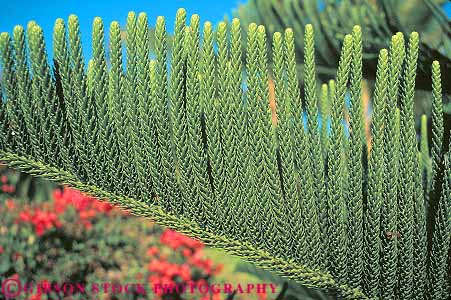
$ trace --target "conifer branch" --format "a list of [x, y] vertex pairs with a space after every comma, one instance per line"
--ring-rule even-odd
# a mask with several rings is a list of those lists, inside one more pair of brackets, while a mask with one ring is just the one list
[[345, 284], [338, 284], [330, 274], [321, 272], [282, 258], [275, 257], [266, 251], [257, 248], [249, 243], [232, 239], [225, 235], [216, 235], [209, 229], [202, 228], [196, 223], [188, 219], [176, 216], [157, 205], [140, 201], [118, 194], [114, 194], [89, 184], [81, 182], [69, 172], [55, 167], [51, 167], [37, 161], [5, 151], [1, 151], [0, 160], [12, 167], [34, 176], [38, 176], [70, 186], [89, 195], [118, 206], [134, 215], [147, 218], [171, 229], [190, 236], [203, 242], [207, 245], [216, 248], [225, 250], [227, 253], [238, 256], [250, 262], [263, 269], [269, 270], [305, 285], [335, 292], [339, 292], [348, 299], [368, 299], [360, 290], [350, 288]]

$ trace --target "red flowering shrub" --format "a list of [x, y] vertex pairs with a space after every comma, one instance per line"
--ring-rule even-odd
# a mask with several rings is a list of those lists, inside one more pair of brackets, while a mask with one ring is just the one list
[[20, 222], [29, 223], [33, 224], [36, 234], [39, 236], [43, 235], [46, 231], [53, 228], [57, 228], [61, 227], [61, 223], [57, 216], [54, 212], [45, 211], [38, 208], [36, 208], [33, 212], [23, 211], [19, 214], [19, 218]]
[[175, 250], [178, 249], [186, 250], [194, 252], [195, 250], [203, 247], [202, 243], [196, 240], [190, 238], [171, 230], [166, 230], [160, 237], [160, 241], [165, 244], [169, 246]]
[[109, 213], [113, 209], [112, 205], [106, 202], [102, 202], [92, 197], [87, 196], [76, 190], [68, 188], [54, 190], [53, 197], [55, 205], [55, 210], [59, 212], [64, 212], [67, 206], [73, 206], [79, 214], [84, 214], [88, 215], [92, 217], [99, 213]]
[[55, 212], [59, 213], [63, 213], [66, 209], [69, 206], [73, 207], [78, 214], [80, 223], [84, 225], [88, 229], [92, 227], [91, 220], [98, 214], [107, 214], [114, 208], [111, 204], [104, 202], [99, 201], [95, 198], [84, 195], [78, 191], [69, 188], [65, 188], [61, 190], [55, 190], [53, 194], [54, 204], [54, 208]]
[[[64, 188], [53, 191], [53, 200], [32, 204], [10, 197], [0, 197], [0, 215], [6, 217], [0, 219], [0, 281], [14, 276], [22, 281], [46, 284], [58, 284], [64, 282], [84, 283], [97, 282], [108, 282], [122, 284], [139, 281], [146, 285], [146, 294], [136, 291], [127, 295], [128, 299], [206, 299], [204, 295], [185, 294], [175, 291], [153, 290], [153, 286], [157, 284], [182, 285], [189, 282], [196, 285], [203, 284], [211, 280], [222, 268], [204, 257], [202, 243], [170, 230], [161, 228], [146, 220], [131, 216], [107, 203], [96, 200], [70, 188]], [[68, 296], [72, 299], [79, 299], [62, 291], [52, 291], [47, 293], [27, 295], [27, 299], [54, 299]], [[81, 293], [80, 300], [95, 296], [100, 299], [115, 299], [114, 294], [91, 295]], [[207, 299], [219, 300], [219, 294]]]
[[192, 239], [174, 231], [170, 230], [165, 230], [160, 237], [160, 242], [170, 247], [175, 250], [179, 251], [185, 258], [188, 264], [196, 267], [204, 272], [205, 276], [209, 276], [217, 274], [222, 268], [222, 265], [214, 266], [212, 261], [209, 259], [204, 259], [202, 250], [204, 246], [204, 244], [196, 240]]
[[[42, 207], [37, 207], [31, 208], [26, 206], [19, 214], [16, 223], [28, 223], [33, 225], [36, 234], [39, 236], [52, 229], [61, 227], [61, 222], [58, 216], [63, 217], [67, 209], [72, 209], [75, 211], [76, 215], [75, 221], [85, 226], [86, 229], [90, 229], [92, 225], [91, 222], [98, 214], [108, 214], [114, 208], [111, 204], [99, 201], [92, 197], [87, 196], [75, 190], [68, 188], [56, 189], [53, 194], [53, 201], [41, 205]], [[5, 203], [7, 208], [11, 210], [15, 208], [15, 202], [11, 199], [7, 199]]]
[[[211, 277], [220, 272], [222, 265], [214, 265], [210, 259], [205, 259], [202, 250], [204, 246], [201, 242], [197, 241], [171, 230], [165, 229], [160, 237], [160, 243], [166, 246], [172, 250], [172, 254], [170, 258], [164, 253], [160, 251], [158, 247], [153, 246], [148, 249], [147, 253], [151, 258], [147, 268], [151, 274], [148, 279], [152, 286], [182, 286], [187, 283], [191, 284], [195, 286], [205, 284]], [[166, 291], [163, 289], [158, 289], [154, 292], [159, 296], [164, 296]], [[172, 292], [180, 297], [181, 293]], [[214, 295], [216, 299], [220, 295]], [[172, 261], [179, 261], [178, 263]]]

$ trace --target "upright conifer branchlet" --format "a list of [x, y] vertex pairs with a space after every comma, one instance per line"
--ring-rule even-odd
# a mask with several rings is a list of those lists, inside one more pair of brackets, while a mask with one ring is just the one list
[[[227, 143], [227, 136], [231, 137], [231, 117], [230, 110], [228, 107], [227, 89], [229, 76], [227, 69], [228, 69], [228, 54], [227, 31], [227, 24], [224, 22], [220, 22], [215, 37], [218, 51], [217, 54], [217, 66], [216, 81], [217, 85], [216, 94], [211, 100], [216, 107], [217, 115], [217, 119], [215, 120], [219, 129], [220, 127], [219, 145], [217, 145], [221, 152], [221, 156], [227, 157], [227, 155], [230, 151], [230, 143]], [[215, 177], [218, 187], [216, 201], [216, 209], [215, 213], [217, 217], [219, 227], [222, 227], [224, 224], [223, 220], [229, 211], [220, 208], [228, 206], [227, 199], [229, 199], [229, 185], [227, 171], [227, 163], [224, 158], [221, 162], [221, 166], [218, 170], [217, 176]], [[220, 72], [219, 70], [224, 70], [224, 72]]]
[[106, 60], [104, 36], [104, 30], [103, 21], [98, 17], [94, 19], [93, 26], [93, 66], [92, 70], [93, 74], [93, 90], [91, 96], [93, 98], [94, 106], [94, 113], [97, 119], [96, 123], [92, 125], [93, 134], [91, 142], [95, 147], [93, 153], [95, 153], [95, 180], [103, 180], [103, 184], [106, 185], [105, 177], [101, 176], [108, 171], [105, 167], [104, 161], [112, 162], [108, 158], [105, 146], [107, 143], [107, 129], [109, 121], [108, 116], [108, 102], [106, 98], [108, 91], [106, 87], [108, 82]]
[[[319, 219], [321, 231], [321, 238], [322, 248], [326, 249], [327, 245], [327, 219], [326, 215], [327, 207], [327, 196], [325, 187], [324, 162], [321, 147], [320, 134], [318, 124], [318, 100], [316, 94], [316, 71], [315, 60], [314, 35], [313, 26], [309, 24], [305, 26], [304, 41], [305, 53], [304, 51], [305, 79], [305, 101], [307, 112], [308, 143], [309, 159], [314, 177], [314, 190], [317, 214]], [[327, 255], [325, 250], [322, 259], [323, 261]]]
[[404, 83], [402, 92], [401, 103], [401, 153], [400, 166], [401, 174], [400, 178], [401, 182], [400, 195], [398, 203], [399, 213], [399, 231], [400, 235], [399, 246], [399, 291], [401, 299], [408, 299], [412, 296], [413, 274], [413, 232], [414, 210], [414, 168], [417, 150], [416, 145], [416, 135], [413, 112], [413, 103], [418, 53], [419, 34], [415, 32], [410, 35], [408, 49], [406, 57], [406, 64], [403, 79]]
[[[275, 91], [275, 95], [277, 119], [277, 132], [279, 155], [281, 162], [281, 169], [283, 181], [281, 183], [283, 187], [284, 202], [287, 204], [288, 211], [287, 212], [290, 222], [287, 222], [287, 226], [292, 228], [300, 222], [299, 213], [301, 209], [299, 203], [300, 199], [297, 188], [297, 182], [299, 179], [295, 171], [295, 158], [292, 149], [292, 141], [291, 137], [292, 131], [292, 115], [291, 106], [292, 100], [286, 98], [285, 74], [283, 40], [281, 33], [276, 32], [273, 37], [273, 68]], [[285, 228], [285, 231], [290, 234], [285, 238], [291, 243], [287, 247], [292, 254], [296, 253], [296, 237], [291, 233], [291, 229]]]
[[162, 187], [164, 187], [161, 195], [158, 197], [160, 201], [163, 201], [163, 206], [173, 211], [178, 194], [178, 188], [176, 184], [174, 168], [173, 164], [174, 160], [172, 149], [170, 115], [168, 97], [168, 85], [167, 62], [168, 58], [167, 49], [167, 37], [165, 19], [161, 16], [157, 18], [155, 33], [156, 70], [157, 98], [155, 101], [156, 117], [156, 124], [157, 130], [156, 137], [159, 148], [161, 152], [161, 159], [159, 167], [161, 171], [163, 179]]
[[347, 215], [343, 186], [343, 174], [344, 168], [343, 161], [343, 142], [344, 134], [342, 125], [344, 102], [350, 67], [350, 63], [353, 51], [353, 39], [350, 34], [345, 37], [343, 48], [337, 73], [336, 89], [332, 104], [332, 118], [331, 141], [328, 158], [329, 177], [328, 196], [328, 229], [330, 250], [331, 272], [339, 283], [347, 281], [347, 244], [345, 216]]
[[205, 203], [211, 203], [213, 198], [207, 171], [207, 154], [204, 148], [202, 138], [202, 114], [205, 104], [202, 98], [199, 98], [200, 92], [200, 76], [198, 63], [200, 55], [199, 42], [199, 17], [195, 14], [190, 21], [190, 26], [187, 28], [185, 38], [185, 48], [188, 53], [187, 58], [187, 109], [188, 149], [188, 161], [185, 166], [189, 182], [190, 193], [187, 202], [187, 207], [196, 207], [196, 211], [191, 211], [187, 210], [186, 213], [199, 221], [203, 226], [207, 225], [206, 221], [210, 216], [211, 212], [207, 211]]
[[350, 123], [349, 152], [347, 153], [348, 159], [349, 181], [346, 202], [348, 206], [348, 228], [349, 250], [348, 272], [350, 284], [354, 287], [358, 287], [361, 285], [362, 267], [363, 262], [361, 254], [363, 249], [363, 166], [362, 160], [364, 143], [363, 120], [362, 95], [362, 45], [361, 28], [356, 25], [353, 30], [353, 53], [351, 75], [351, 85], [350, 89], [351, 97]]
[[381, 279], [385, 288], [381, 290], [381, 296], [391, 300], [395, 296], [397, 259], [396, 255], [398, 239], [397, 217], [399, 188], [398, 177], [399, 161], [400, 157], [399, 153], [400, 145], [399, 135], [397, 131], [397, 119], [398, 95], [400, 78], [404, 57], [404, 39], [402, 35], [397, 34], [392, 37], [390, 48], [390, 64], [387, 76], [388, 94], [386, 107], [384, 140], [385, 144], [384, 150], [385, 156], [381, 158], [383, 162], [384, 173], [389, 175], [384, 177], [384, 186], [382, 208], [381, 213], [381, 240], [382, 248], [381, 259], [382, 263], [381, 268]]
[[30, 73], [28, 69], [28, 55], [26, 45], [25, 32], [23, 26], [15, 26], [13, 32], [14, 49], [16, 65], [17, 82], [18, 96], [17, 100], [23, 118], [21, 122], [23, 127], [22, 132], [24, 142], [22, 146], [25, 152], [39, 153], [39, 143], [35, 128], [33, 125], [33, 119], [31, 116], [31, 82]]
[[137, 110], [134, 119], [136, 123], [135, 128], [137, 131], [138, 147], [136, 151], [137, 158], [135, 163], [136, 169], [140, 178], [138, 196], [150, 202], [153, 190], [153, 194], [162, 189], [156, 187], [157, 183], [156, 181], [158, 177], [151, 177], [152, 174], [158, 174], [155, 163], [158, 159], [157, 154], [157, 150], [154, 144], [153, 138], [154, 136], [153, 127], [155, 123], [151, 111], [151, 103], [150, 65], [149, 26], [146, 13], [139, 13], [137, 20], [137, 31], [136, 35], [137, 43]]
[[311, 237], [317, 236], [320, 232], [319, 224], [311, 226], [308, 221], [315, 222], [314, 218], [307, 219], [303, 222], [301, 221], [305, 212], [309, 209], [311, 213], [315, 211], [313, 184], [313, 180], [311, 176], [301, 176], [301, 174], [307, 174], [311, 172], [310, 163], [302, 163], [307, 161], [308, 154], [307, 147], [307, 136], [304, 129], [302, 105], [299, 88], [295, 60], [295, 46], [294, 33], [292, 29], [286, 29], [284, 36], [284, 48], [286, 59], [285, 63], [287, 80], [285, 101], [288, 108], [288, 102], [292, 112], [292, 132], [290, 136], [291, 142], [291, 150], [295, 165], [295, 173], [299, 178], [296, 183], [297, 192], [299, 196], [297, 206], [292, 207], [294, 221], [293, 233], [295, 238], [298, 242], [292, 255], [296, 261], [304, 261], [309, 255], [312, 262], [312, 255], [306, 250], [312, 248], [306, 244], [311, 242], [313, 246], [318, 246], [318, 238], [311, 239], [307, 237], [307, 233], [311, 234]]
[[256, 123], [253, 111], [252, 101], [257, 98], [256, 87], [258, 84], [258, 64], [257, 31], [257, 25], [253, 23], [249, 25], [249, 28], [247, 34], [247, 51], [246, 56], [247, 84], [249, 87], [246, 91], [245, 113], [246, 115], [246, 143], [243, 151], [245, 154], [245, 179], [246, 185], [245, 189], [246, 193], [246, 199], [248, 199], [248, 213], [245, 214], [250, 220], [249, 225], [253, 226], [250, 228], [249, 237], [254, 243], [258, 243], [258, 229], [263, 227], [255, 216], [260, 213], [260, 205], [261, 201], [257, 195], [256, 170], [255, 164], [256, 162], [253, 151], [253, 148], [256, 143], [255, 141], [256, 131], [254, 127], [255, 123]]
[[122, 173], [126, 166], [121, 165], [121, 161], [127, 160], [123, 157], [126, 155], [126, 146], [125, 142], [127, 138], [125, 128], [123, 122], [122, 115], [125, 114], [125, 105], [122, 100], [124, 80], [122, 61], [122, 49], [121, 32], [119, 23], [115, 21], [111, 23], [109, 32], [110, 50], [110, 67], [108, 79], [109, 80], [108, 89], [108, 97], [109, 127], [109, 132], [114, 138], [109, 141], [108, 149], [110, 158], [115, 158], [115, 164], [110, 169], [110, 177], [118, 180], [112, 180], [111, 185], [115, 190], [123, 190], [123, 181], [114, 175], [114, 172], [118, 172]]
[[69, 148], [66, 146], [72, 143], [73, 135], [73, 131], [78, 129], [75, 122], [75, 117], [73, 113], [76, 109], [73, 107], [72, 98], [70, 92], [70, 72], [69, 55], [67, 43], [66, 28], [63, 19], [57, 19], [55, 23], [53, 35], [54, 63], [54, 70], [55, 76], [58, 76], [61, 83], [61, 85], [55, 85], [58, 100], [61, 104], [61, 110], [58, 115], [58, 122], [63, 123], [60, 128], [61, 162], [65, 169], [72, 169], [73, 164], [72, 159], [75, 152], [69, 153]]
[[364, 211], [364, 270], [363, 285], [365, 293], [371, 297], [378, 297], [378, 284], [380, 273], [379, 256], [380, 258], [380, 227], [381, 209], [383, 201], [383, 184], [384, 176], [383, 169], [385, 125], [385, 118], [387, 95], [388, 54], [388, 50], [384, 49], [379, 52], [377, 75], [376, 73], [376, 83], [374, 95], [374, 108], [372, 126], [372, 142], [371, 151], [369, 155], [368, 170], [368, 189], [367, 204]]
[[176, 16], [174, 31], [174, 39], [172, 49], [170, 81], [169, 103], [170, 115], [170, 120], [172, 127], [171, 138], [173, 150], [174, 164], [174, 169], [178, 190], [177, 200], [174, 200], [174, 210], [176, 214], [182, 214], [183, 210], [183, 196], [188, 189], [187, 184], [187, 178], [182, 165], [182, 160], [187, 154], [186, 116], [185, 105], [185, 95], [186, 91], [184, 86], [186, 67], [186, 56], [183, 50], [184, 38], [185, 38], [186, 12], [182, 9], [178, 9]]
[[431, 186], [434, 187], [435, 182], [438, 175], [438, 171], [442, 162], [443, 140], [443, 110], [441, 80], [441, 76], [440, 65], [438, 61], [434, 61], [432, 64], [432, 132], [432, 145], [431, 149], [432, 165], [432, 179]]
[[266, 246], [270, 249], [278, 249], [282, 257], [286, 251], [284, 240], [285, 238], [285, 232], [283, 226], [283, 220], [286, 214], [286, 207], [282, 197], [282, 192], [278, 175], [275, 132], [271, 119], [271, 114], [269, 106], [269, 98], [267, 66], [266, 47], [266, 32], [264, 26], [258, 26], [257, 31], [257, 51], [258, 55], [257, 76], [257, 89], [253, 99], [249, 98], [251, 107], [255, 112], [256, 122], [254, 123], [256, 135], [256, 142], [254, 152], [255, 161], [258, 184], [260, 188], [258, 191], [265, 220], [264, 227], [264, 237]]
[[203, 113], [205, 120], [205, 130], [207, 137], [207, 151], [209, 160], [209, 164], [211, 168], [211, 183], [214, 188], [212, 196], [214, 200], [211, 202], [204, 202], [205, 207], [204, 210], [209, 214], [207, 222], [212, 224], [217, 221], [214, 212], [214, 203], [216, 203], [218, 195], [218, 190], [225, 188], [219, 185], [220, 180], [218, 178], [222, 173], [222, 158], [221, 149], [219, 119], [219, 111], [215, 99], [216, 71], [215, 67], [214, 38], [211, 22], [205, 22], [203, 30], [203, 41], [201, 67], [201, 73], [200, 96], [204, 109]]
[[85, 137], [86, 135], [87, 122], [86, 117], [83, 113], [88, 105], [88, 97], [86, 97], [86, 86], [85, 63], [82, 50], [80, 28], [78, 18], [74, 15], [70, 15], [68, 19], [68, 30], [69, 50], [70, 54], [69, 59], [69, 63], [71, 67], [70, 84], [70, 93], [74, 99], [72, 100], [74, 109], [73, 113], [78, 129], [73, 132], [75, 144], [74, 146], [75, 158], [76, 173], [82, 178], [86, 178], [89, 165], [87, 154], [90, 152], [86, 149], [87, 146]]
[[241, 200], [245, 198], [244, 193], [245, 182], [244, 181], [244, 165], [245, 157], [240, 149], [244, 149], [246, 122], [243, 102], [242, 81], [242, 41], [240, 21], [236, 18], [232, 20], [230, 31], [230, 38], [229, 61], [227, 67], [228, 74], [227, 95], [227, 108], [230, 120], [230, 136], [225, 137], [230, 144], [227, 155], [228, 167], [227, 175], [229, 180], [232, 205], [231, 210], [239, 212], [236, 216], [233, 212], [228, 217], [234, 225], [230, 230], [234, 231], [240, 237], [245, 238], [245, 233], [246, 220], [239, 216], [245, 215], [246, 207], [246, 201]]

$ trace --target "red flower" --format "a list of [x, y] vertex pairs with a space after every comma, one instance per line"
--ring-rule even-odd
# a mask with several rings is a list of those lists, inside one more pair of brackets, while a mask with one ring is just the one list
[[66, 187], [62, 190], [55, 190], [53, 194], [55, 211], [58, 213], [63, 213], [68, 206], [73, 206], [78, 213], [80, 218], [85, 219], [91, 219], [95, 217], [99, 213], [109, 213], [113, 209], [112, 205], [108, 203], [102, 202], [93, 197], [87, 196], [80, 192], [76, 190]]
[[42, 236], [45, 232], [45, 231], [44, 227], [40, 224], [39, 224], [35, 226], [35, 231], [38, 236]]
[[31, 300], [41, 300], [41, 295], [39, 294], [34, 294], [28, 299]]
[[159, 273], [163, 272], [163, 271], [166, 267], [167, 266], [165, 261], [157, 259], [153, 259], [148, 265], [148, 269], [150, 272]]
[[192, 251], [189, 249], [184, 249], [183, 248], [182, 253], [185, 257], [190, 257], [188, 256], [192, 255]]
[[192, 239], [174, 231], [168, 229], [164, 231], [160, 237], [160, 242], [167, 245], [173, 249], [182, 248], [199, 249], [203, 248], [204, 244], [199, 241]]
[[4, 251], [4, 249], [1, 245], [0, 247], [0, 253], [1, 255]]
[[19, 220], [23, 222], [27, 222], [31, 220], [31, 215], [27, 212], [21, 212], [19, 215]]
[[12, 185], [5, 184], [1, 186], [1, 190], [6, 193], [14, 193], [15, 191], [15, 187], [16, 186]]
[[16, 205], [13, 199], [7, 199], [5, 202], [6, 207], [10, 210], [13, 210], [16, 206]]
[[178, 270], [178, 274], [182, 279], [182, 280], [186, 282], [187, 281], [191, 280], [191, 272], [190, 268], [188, 264], [183, 264], [182, 266], [181, 264], [179, 271]]
[[150, 284], [154, 285], [160, 282], [160, 277], [157, 275], [150, 275], [148, 279]]
[[28, 212], [29, 211], [24, 211], [19, 214], [19, 221], [26, 223], [30, 223], [34, 226], [35, 232], [38, 236], [42, 235], [47, 231], [53, 228], [58, 228], [62, 226], [56, 214], [52, 212], [45, 211], [38, 208], [32, 213]]
[[50, 286], [50, 281], [46, 279], [43, 279], [39, 281], [39, 286], [45, 286], [43, 287]]
[[153, 256], [159, 253], [159, 249], [157, 247], [153, 246], [154, 247], [150, 247], [147, 251], [147, 255], [152, 256]]
[[[165, 280], [169, 280], [173, 281], [178, 278], [186, 282], [193, 281], [192, 274], [193, 267], [200, 269], [204, 275], [211, 275], [219, 273], [223, 265], [215, 266], [212, 260], [203, 258], [202, 248], [205, 246], [202, 243], [171, 230], [166, 229], [160, 236], [160, 242], [165, 245], [182, 254], [185, 258], [186, 263], [180, 265], [166, 261], [166, 257], [162, 254], [151, 260], [148, 266], [148, 271], [153, 273], [149, 279], [154, 284], [156, 282], [160, 283]], [[152, 247], [148, 249], [149, 256], [154, 257], [158, 253], [158, 249], [156, 247]], [[199, 283], [194, 279], [197, 284]]]
[[179, 270], [178, 266], [174, 264], [171, 264], [167, 266], [168, 267], [164, 269], [162, 273], [167, 276], [171, 278], [172, 278], [178, 275], [179, 274]]
[[6, 175], [2, 175], [0, 178], [1, 182], [3, 183], [7, 183], [8, 181], [8, 177]]

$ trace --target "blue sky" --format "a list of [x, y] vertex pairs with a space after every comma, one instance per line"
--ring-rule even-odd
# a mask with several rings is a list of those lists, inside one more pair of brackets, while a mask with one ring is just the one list
[[178, 8], [182, 7], [187, 10], [188, 15], [196, 13], [200, 15], [202, 21], [211, 21], [215, 23], [223, 19], [225, 15], [230, 15], [233, 10], [239, 3], [243, 3], [247, 0], [109, 0], [46, 0], [24, 0], [20, 1], [8, 0], [0, 0], [0, 32], [12, 32], [14, 25], [21, 25], [26, 28], [28, 21], [33, 20], [37, 22], [43, 29], [45, 34], [47, 49], [51, 48], [52, 34], [54, 22], [57, 18], [62, 18], [66, 20], [70, 14], [75, 14], [79, 17], [82, 35], [82, 42], [84, 46], [84, 51], [85, 57], [90, 57], [92, 21], [94, 17], [99, 16], [103, 19], [106, 29], [108, 29], [111, 22], [115, 20], [120, 22], [121, 26], [124, 26], [128, 11], [145, 12], [148, 14], [150, 24], [154, 24], [157, 16], [164, 15], [167, 21], [168, 30], [172, 31], [175, 15]]
[[[48, 49], [51, 47], [52, 35], [54, 21], [60, 17], [66, 20], [70, 14], [76, 14], [80, 20], [85, 58], [91, 57], [91, 37], [92, 21], [94, 17], [99, 16], [104, 20], [105, 27], [108, 31], [109, 24], [114, 20], [119, 21], [123, 27], [125, 23], [126, 17], [129, 11], [141, 12], [142, 11], [147, 13], [151, 24], [154, 24], [156, 17], [162, 14], [166, 18], [169, 31], [172, 31], [176, 10], [181, 7], [184, 7], [189, 15], [196, 13], [200, 15], [203, 21], [209, 20], [215, 23], [223, 19], [225, 15], [230, 15], [234, 8], [241, 3], [245, 3], [248, 0], [109, 0], [32, 0], [24, 0], [20, 1], [8, 0], [0, 0], [0, 32], [11, 32], [14, 26], [18, 24], [25, 27], [29, 20], [34, 20], [43, 28]], [[448, 15], [451, 15], [451, 3], [443, 5]]]
[[449, 18], [451, 15], [451, 3], [449, 2], [446, 3], [442, 6], [446, 13]]

